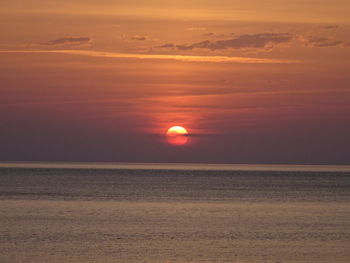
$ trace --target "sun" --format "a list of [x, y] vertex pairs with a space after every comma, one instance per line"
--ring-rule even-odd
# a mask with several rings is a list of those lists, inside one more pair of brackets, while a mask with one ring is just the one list
[[174, 135], [174, 134], [176, 135], [181, 134], [179, 135], [184, 134], [188, 134], [187, 130], [184, 127], [180, 126], [174, 126], [170, 128], [167, 131], [167, 135], [171, 134]]
[[179, 146], [184, 145], [188, 143], [188, 133], [186, 129], [184, 127], [180, 126], [174, 126], [170, 128], [169, 128], [166, 133], [167, 142], [172, 145]]

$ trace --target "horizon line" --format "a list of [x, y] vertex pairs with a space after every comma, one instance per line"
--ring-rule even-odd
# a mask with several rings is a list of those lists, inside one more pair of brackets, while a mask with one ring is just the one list
[[38, 168], [61, 169], [112, 169], [119, 170], [117, 169], [134, 170], [187, 170], [210, 171], [269, 171], [314, 172], [350, 172], [350, 165], [336, 165], [314, 164], [226, 164], [204, 163], [142, 163], [120, 162], [65, 162], [61, 161], [57, 162], [53, 161], [0, 161], [0, 168]]

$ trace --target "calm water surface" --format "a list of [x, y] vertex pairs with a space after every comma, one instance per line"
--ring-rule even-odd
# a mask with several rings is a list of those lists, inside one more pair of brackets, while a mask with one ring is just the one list
[[213, 262], [253, 263], [258, 262], [321, 262], [350, 263], [350, 172], [314, 172], [222, 171], [101, 169], [0, 168], [0, 262], [8, 263], [27, 262], [73, 262], [118, 262], [122, 263]]

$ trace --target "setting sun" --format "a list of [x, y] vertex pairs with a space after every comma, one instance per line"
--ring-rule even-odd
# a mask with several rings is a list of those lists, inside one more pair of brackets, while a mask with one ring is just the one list
[[166, 137], [167, 137], [167, 141], [169, 144], [178, 146], [187, 144], [188, 142], [188, 136], [187, 138], [188, 133], [186, 129], [184, 127], [178, 126], [173, 126], [167, 130]]
[[187, 130], [184, 128], [180, 126], [172, 126], [174, 127], [169, 128], [167, 132], [167, 135], [182, 134], [188, 134]]

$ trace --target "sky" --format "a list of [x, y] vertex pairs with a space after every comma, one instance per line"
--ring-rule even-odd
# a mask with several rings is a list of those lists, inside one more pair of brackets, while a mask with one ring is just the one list
[[[348, 0], [296, 0], [292, 1], [272, 0], [190, 0], [169, 1], [165, 0], [69, 0], [55, 1], [33, 0], [3, 0], [0, 9], [0, 161], [141, 162], [283, 164], [350, 164], [350, 4]], [[189, 133], [187, 143], [180, 146], [170, 145], [165, 136], [167, 129], [176, 125], [183, 126]]]

